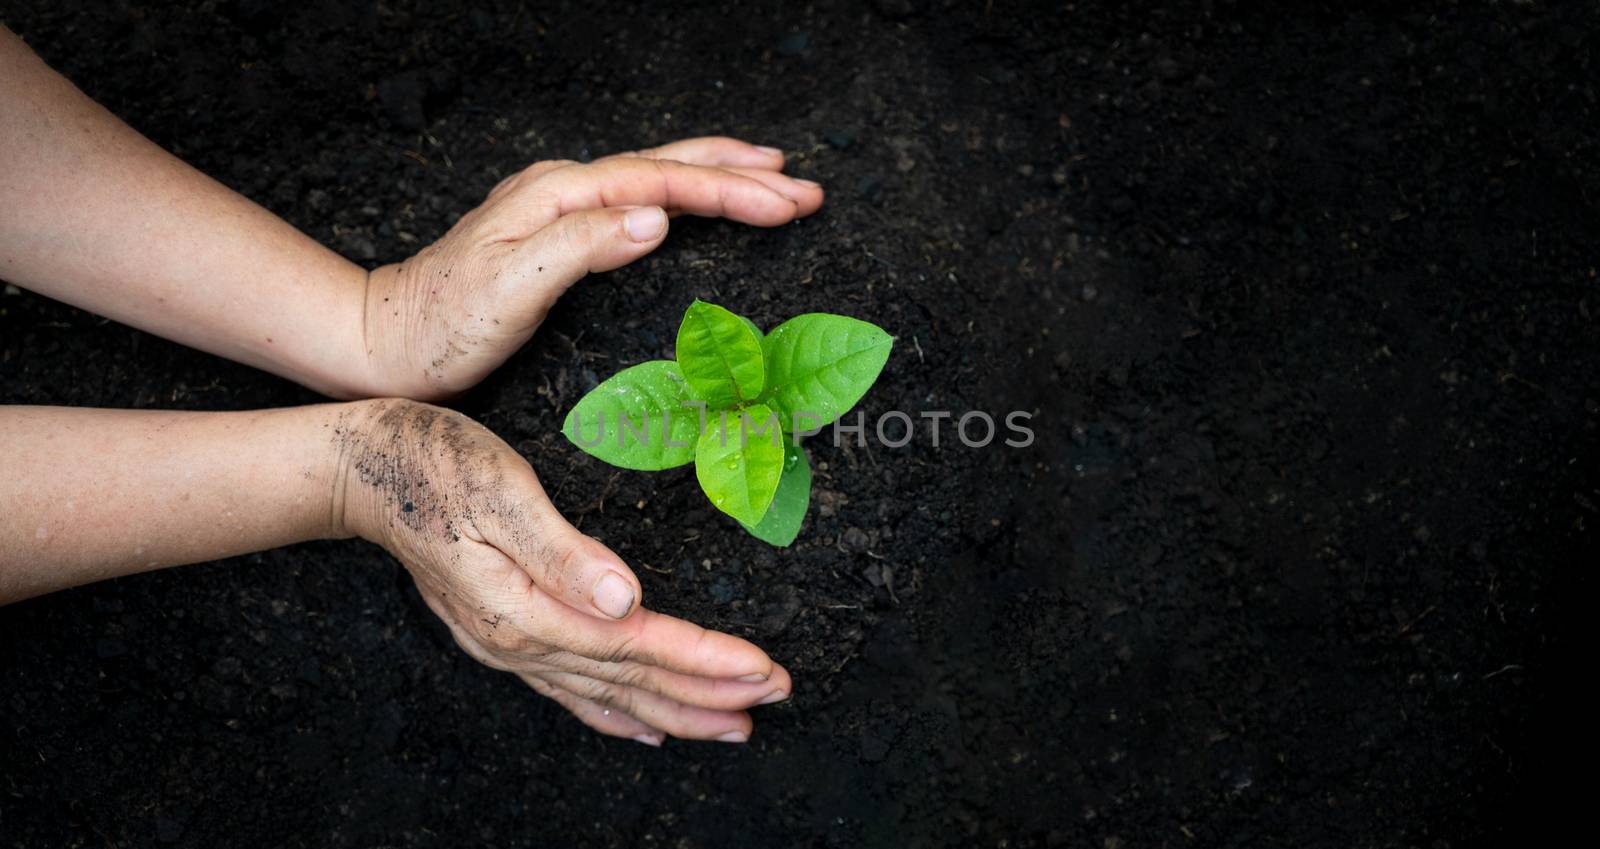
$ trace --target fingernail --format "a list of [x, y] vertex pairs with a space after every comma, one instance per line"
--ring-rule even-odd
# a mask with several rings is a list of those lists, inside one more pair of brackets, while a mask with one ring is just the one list
[[667, 221], [664, 210], [658, 207], [643, 207], [626, 212], [624, 219], [625, 229], [630, 239], [636, 242], [650, 241], [660, 236], [664, 229]]
[[795, 182], [811, 188], [821, 188], [821, 185], [817, 182], [806, 179], [794, 178]]
[[730, 731], [718, 736], [716, 739], [721, 742], [734, 743], [743, 743], [747, 741], [748, 737], [744, 732], [738, 731]]
[[653, 735], [647, 734], [640, 734], [631, 739], [646, 745], [659, 748], [662, 744], [662, 739]]
[[788, 694], [782, 689], [777, 689], [770, 693], [758, 703], [764, 705], [770, 704], [781, 701], [787, 698]]
[[634, 600], [634, 592], [632, 586], [620, 576], [613, 572], [607, 572], [596, 583], [593, 593], [593, 602], [596, 608], [612, 618], [619, 619], [624, 618], [631, 610]]
[[761, 152], [770, 156], [783, 156], [783, 151], [777, 148], [768, 146], [761, 146], [757, 145], [756, 149]]
[[740, 677], [736, 680], [746, 683], [753, 683], [767, 681], [770, 674], [752, 673]]

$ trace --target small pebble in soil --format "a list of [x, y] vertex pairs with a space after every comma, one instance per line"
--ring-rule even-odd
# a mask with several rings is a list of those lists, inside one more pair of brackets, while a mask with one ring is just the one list
[[778, 43], [777, 48], [780, 54], [791, 57], [800, 55], [809, 45], [809, 32], [802, 31], [785, 35]]
[[870, 544], [870, 537], [863, 529], [855, 527], [851, 527], [846, 530], [841, 538], [841, 543], [848, 551], [861, 552], [866, 551]]
[[858, 182], [857, 189], [861, 196], [867, 201], [876, 203], [881, 198], [882, 178], [875, 174], [869, 174], [862, 177]]
[[762, 635], [769, 638], [780, 634], [788, 627], [800, 610], [801, 603], [796, 590], [789, 586], [778, 586], [764, 601], [764, 613], [758, 623], [758, 627]]

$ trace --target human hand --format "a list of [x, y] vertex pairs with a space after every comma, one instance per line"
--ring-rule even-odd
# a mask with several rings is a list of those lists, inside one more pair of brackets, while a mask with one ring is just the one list
[[484, 665], [511, 672], [600, 732], [659, 746], [665, 735], [743, 743], [751, 733], [750, 707], [786, 699], [793, 687], [788, 673], [750, 642], [641, 608], [638, 579], [613, 551], [570, 525], [558, 514], [526, 461], [487, 429], [459, 413], [411, 401], [385, 400], [360, 403], [339, 425], [334, 436], [341, 459], [333, 513], [342, 529], [381, 544], [406, 566], [431, 609], [446, 623], [458, 644]]
[[665, 239], [669, 217], [681, 214], [724, 217], [744, 223], [773, 228], [817, 211], [824, 197], [818, 184], [782, 175], [783, 153], [729, 138], [705, 137], [604, 158], [585, 165], [569, 161], [541, 161], [499, 183], [480, 206], [464, 215], [445, 236], [407, 261], [370, 272], [363, 315], [371, 394], [434, 400], [454, 395], [476, 384], [528, 340], [562, 292], [588, 273], [613, 270], [647, 254]]

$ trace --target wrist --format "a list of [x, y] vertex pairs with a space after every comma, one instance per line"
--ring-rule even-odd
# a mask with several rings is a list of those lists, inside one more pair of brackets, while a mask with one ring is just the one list
[[390, 504], [392, 493], [408, 486], [402, 478], [409, 448], [401, 439], [401, 423], [409, 410], [427, 406], [401, 398], [380, 398], [349, 402], [333, 406], [334, 413], [326, 430], [329, 438], [328, 503], [329, 537], [358, 537], [387, 546], [384, 532], [390, 524], [383, 519], [395, 509], [404, 509], [404, 504]]
[[404, 283], [405, 263], [390, 263], [367, 272], [359, 327], [353, 335], [360, 340], [362, 348], [359, 364], [354, 370], [361, 376], [360, 389], [347, 396], [355, 398], [398, 398], [429, 399], [437, 396], [429, 386], [422, 366], [414, 362], [415, 344], [405, 332], [410, 322], [426, 305], [415, 302]]
[[388, 266], [369, 270], [351, 263], [350, 279], [341, 289], [349, 295], [335, 317], [335, 326], [328, 329], [328, 336], [339, 343], [329, 346], [330, 353], [299, 381], [306, 386], [331, 398], [347, 401], [375, 398], [388, 394], [376, 364], [378, 360], [373, 349], [378, 337], [374, 327], [377, 311], [382, 305], [378, 277]]

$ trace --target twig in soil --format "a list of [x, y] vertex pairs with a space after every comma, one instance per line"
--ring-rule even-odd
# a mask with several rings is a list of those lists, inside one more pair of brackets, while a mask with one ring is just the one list
[[1486, 681], [1497, 676], [1507, 672], [1524, 670], [1523, 666], [1519, 664], [1508, 664], [1499, 669], [1482, 676], [1482, 680]]
[[1416, 617], [1406, 623], [1396, 632], [1396, 636], [1403, 636], [1409, 632], [1415, 626], [1437, 609], [1437, 605], [1431, 605]]
[[876, 460], [869, 440], [862, 446], [870, 463], [874, 469], [880, 468]]
[[848, 604], [837, 603], [833, 604], [823, 604], [817, 606], [823, 609], [861, 609], [861, 605], [857, 604]]
[[542, 387], [542, 391], [538, 393], [545, 397], [546, 400], [554, 411], [558, 412], [562, 409], [562, 405], [555, 396], [556, 394], [547, 372], [541, 376], [543, 381]]
[[858, 469], [859, 465], [854, 452], [847, 440], [839, 445], [843, 451], [848, 462], [852, 470]]
[[663, 569], [652, 566], [648, 563], [641, 561], [639, 565], [649, 571], [661, 574], [671, 575], [675, 571], [671, 568], [667, 568]]
[[924, 354], [917, 336], [915, 334], [913, 337], [914, 346], [919, 358], [919, 362], [925, 362]]
[[1512, 381], [1516, 381], [1533, 389], [1542, 395], [1547, 394], [1542, 386], [1527, 380], [1518, 375], [1514, 372], [1508, 370], [1499, 374], [1499, 383], [1503, 384]]
[[603, 513], [606, 498], [614, 491], [616, 482], [620, 476], [620, 473], [614, 473], [607, 482], [598, 499], [597, 506], [598, 511]]
[[555, 330], [555, 335], [562, 339], [572, 351], [573, 355], [581, 359], [584, 354], [579, 345], [586, 331], [580, 331], [576, 337], [569, 337], [565, 334]]

